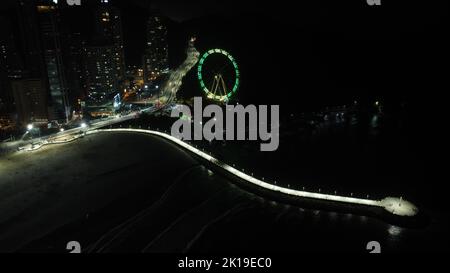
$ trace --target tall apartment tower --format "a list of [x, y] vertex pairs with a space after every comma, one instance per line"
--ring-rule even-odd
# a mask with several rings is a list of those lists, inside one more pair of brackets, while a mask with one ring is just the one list
[[147, 41], [144, 55], [143, 59], [144, 79], [145, 82], [151, 81], [157, 78], [163, 73], [168, 70], [168, 52], [167, 29], [164, 18], [160, 16], [152, 16], [148, 19], [147, 24], [146, 37]]

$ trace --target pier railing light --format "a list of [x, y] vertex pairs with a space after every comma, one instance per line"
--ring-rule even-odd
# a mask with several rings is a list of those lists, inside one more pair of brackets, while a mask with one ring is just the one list
[[[253, 177], [253, 172], [251, 177], [210, 156], [193, 147], [195, 144], [189, 144], [168, 134], [150, 130], [147, 131], [147, 133], [160, 136], [164, 138], [168, 139], [205, 159], [222, 168], [226, 171], [251, 183], [272, 191], [293, 196], [331, 201], [335, 202], [357, 204], [366, 206], [381, 207], [393, 214], [400, 216], [415, 216], [418, 212], [418, 208], [411, 203], [401, 197], [400, 198], [388, 197], [381, 200], [369, 199], [369, 195], [367, 195], [367, 199], [359, 198], [354, 198], [353, 193], [349, 193], [352, 197], [340, 196], [337, 195], [337, 190], [334, 191], [334, 195], [325, 193], [321, 193], [323, 189], [319, 188], [317, 192], [313, 190], [309, 192], [305, 191], [305, 186], [302, 186], [303, 191], [296, 190], [295, 185], [291, 190], [290, 183], [285, 186], [276, 186], [277, 182], [275, 179], [273, 185], [269, 182], [264, 182], [264, 177], [259, 180]], [[106, 131], [130, 131], [143, 132], [136, 129], [119, 129], [101, 130], [84, 131], [84, 134], [91, 134]]]

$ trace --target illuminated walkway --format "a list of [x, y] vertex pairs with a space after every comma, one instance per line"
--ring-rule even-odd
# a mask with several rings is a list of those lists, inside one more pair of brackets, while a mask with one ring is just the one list
[[271, 191], [278, 192], [291, 196], [336, 202], [341, 203], [354, 204], [367, 206], [384, 208], [387, 211], [398, 216], [415, 216], [418, 212], [417, 207], [411, 203], [401, 198], [392, 197], [388, 197], [381, 200], [377, 200], [358, 198], [349, 197], [327, 194], [303, 191], [287, 188], [268, 183], [253, 177], [238, 170], [222, 162], [208, 154], [190, 145], [183, 141], [168, 134], [152, 130], [138, 129], [125, 129], [99, 129], [87, 131], [86, 134], [93, 134], [103, 132], [132, 132], [149, 134], [158, 136], [168, 140], [176, 144], [219, 167], [231, 174], [247, 182]]

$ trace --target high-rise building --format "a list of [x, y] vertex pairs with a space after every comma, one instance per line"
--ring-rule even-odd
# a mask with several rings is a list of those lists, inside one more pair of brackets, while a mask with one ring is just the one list
[[6, 17], [0, 17], [0, 24], [2, 27], [0, 30], [0, 62], [2, 65], [2, 69], [4, 69], [6, 73], [8, 78], [13, 79], [17, 79], [23, 77], [23, 64], [17, 46], [17, 42], [14, 36], [11, 21]]
[[48, 80], [48, 85], [50, 93], [50, 110], [49, 115], [50, 119], [63, 120], [68, 120], [70, 113], [70, 108], [68, 96], [68, 91], [63, 60], [62, 46], [61, 42], [60, 21], [58, 9], [57, 5], [52, 1], [45, 1], [37, 6], [39, 27], [40, 28], [42, 51], [44, 57], [46, 72]]
[[125, 76], [125, 67], [123, 43], [122, 23], [120, 11], [106, 1], [102, 0], [99, 6], [96, 7], [94, 18], [94, 34], [90, 45], [85, 48], [85, 53], [86, 78], [88, 98], [92, 101], [98, 102], [111, 99], [111, 95], [113, 96], [123, 90], [121, 85]]
[[118, 93], [119, 89], [113, 56], [115, 55], [115, 50], [113, 46], [91, 46], [85, 48], [85, 57], [87, 76], [86, 74], [86, 79], [88, 87], [88, 95], [89, 99], [95, 102], [100, 102]]
[[30, 122], [47, 122], [48, 118], [47, 113], [47, 92], [46, 87], [43, 81], [39, 79], [27, 79], [17, 80], [12, 82], [12, 90], [14, 97], [15, 104], [18, 115], [19, 121], [22, 125], [27, 124]]
[[17, 0], [17, 14], [20, 36], [20, 47], [22, 54], [24, 66], [24, 77], [38, 78], [47, 79], [46, 70], [41, 45], [40, 30], [38, 22], [38, 17], [36, 1], [34, 0]]
[[86, 72], [84, 58], [85, 41], [82, 37], [80, 33], [66, 33], [65, 37], [63, 40], [63, 48], [65, 49], [63, 52], [63, 58], [65, 65], [65, 71], [67, 82], [68, 93], [69, 103], [74, 109], [72, 110], [79, 110], [80, 107], [79, 102], [85, 99], [87, 95]]
[[151, 16], [147, 22], [147, 27], [146, 34], [147, 42], [143, 59], [144, 80], [147, 82], [154, 80], [160, 75], [168, 70], [168, 50], [167, 31], [167, 27], [164, 21], [164, 18], [160, 16]]
[[59, 10], [58, 11], [57, 1], [49, 0], [18, 0], [17, 5], [18, 17], [20, 32], [21, 50], [23, 58], [24, 67], [23, 72], [23, 79], [40, 79], [47, 93], [47, 102], [44, 104], [49, 106], [48, 119], [67, 120], [70, 112], [70, 109], [67, 97], [67, 85], [65, 77], [61, 42]]
[[3, 28], [0, 28], [0, 114], [4, 117], [13, 113], [14, 111], [14, 102], [11, 87], [11, 80], [20, 79], [23, 74], [23, 65], [16, 46], [15, 38], [13, 34], [11, 21], [6, 17], [0, 17], [0, 24]]
[[97, 9], [95, 18], [96, 22], [95, 27], [95, 39], [98, 44], [109, 45], [113, 48], [114, 52], [113, 58], [114, 66], [117, 75], [121, 80], [124, 76], [125, 70], [125, 65], [123, 43], [123, 38], [122, 23], [120, 11], [116, 8], [108, 4], [107, 0]]

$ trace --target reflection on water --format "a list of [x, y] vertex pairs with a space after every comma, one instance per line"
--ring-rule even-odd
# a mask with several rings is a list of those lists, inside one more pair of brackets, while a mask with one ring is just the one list
[[393, 239], [401, 235], [402, 231], [402, 228], [397, 226], [391, 225], [388, 228], [388, 232], [391, 236], [392, 239], [393, 237]]
[[245, 191], [237, 187], [230, 188], [232, 194], [247, 195], [255, 205], [242, 210], [233, 212], [211, 226], [204, 232], [202, 237], [192, 244], [191, 251], [250, 251], [256, 249], [260, 251], [293, 251], [297, 252], [320, 251], [357, 251], [366, 252], [367, 243], [374, 240], [380, 243], [386, 252], [409, 248], [405, 242], [411, 240], [412, 233], [404, 234], [404, 230], [400, 227], [388, 224], [379, 219], [345, 212], [328, 211], [285, 204], [281, 201], [274, 201]]
[[329, 216], [332, 221], [336, 221], [336, 220], [338, 216], [336, 212], [331, 212], [330, 211]]

